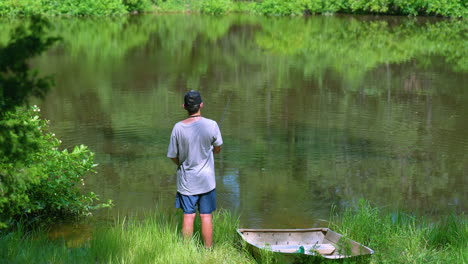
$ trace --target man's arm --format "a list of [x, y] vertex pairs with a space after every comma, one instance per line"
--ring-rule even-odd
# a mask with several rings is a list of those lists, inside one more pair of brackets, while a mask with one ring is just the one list
[[221, 152], [221, 146], [214, 146], [213, 151], [214, 154], [217, 154]]
[[179, 159], [177, 158], [169, 158], [177, 165], [179, 165]]

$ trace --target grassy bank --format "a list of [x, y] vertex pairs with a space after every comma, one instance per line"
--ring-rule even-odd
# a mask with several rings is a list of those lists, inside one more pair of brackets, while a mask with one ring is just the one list
[[[237, 242], [235, 230], [238, 225], [238, 219], [225, 210], [215, 214], [214, 247], [211, 251], [204, 250], [197, 233], [192, 242], [184, 242], [180, 235], [180, 215], [174, 212], [170, 213], [157, 211], [141, 219], [133, 218], [125, 218], [115, 219], [113, 224], [96, 228], [89, 239], [76, 247], [68, 247], [65, 241], [48, 239], [45, 231], [26, 233], [20, 230], [0, 236], [0, 254], [6, 263], [170, 263], [257, 263]], [[376, 250], [371, 263], [467, 263], [468, 224], [464, 215], [451, 215], [436, 223], [431, 223], [427, 219], [402, 213], [384, 213], [364, 202], [355, 208], [351, 208], [342, 213], [334, 214], [330, 227]], [[275, 263], [274, 259], [269, 258], [262, 263]]]
[[[0, 254], [7, 263], [188, 263], [192, 264], [199, 263], [254, 263], [248, 255], [237, 249], [234, 245], [234, 240], [236, 236], [235, 229], [237, 225], [237, 218], [233, 217], [227, 212], [220, 212], [215, 215], [214, 239], [215, 247], [210, 251], [205, 250], [201, 242], [200, 234], [196, 233], [193, 240], [188, 242], [183, 240], [180, 234], [180, 214], [158, 211], [142, 219], [132, 218], [116, 218], [113, 224], [96, 227], [92, 233], [91, 238], [79, 245], [59, 239], [51, 240], [45, 231], [27, 232], [20, 230], [0, 237]], [[196, 229], [200, 231], [199, 222], [196, 222]]]
[[31, 15], [35, 14], [56, 15], [86, 16], [91, 15], [114, 15], [138, 12], [189, 12], [204, 13], [216, 15], [233, 12], [237, 12], [279, 16], [301, 15], [317, 13], [322, 14], [340, 13], [359, 14], [375, 14], [421, 16], [468, 17], [468, 4], [462, 0], [423, 0], [415, 1], [393, 0], [275, 0], [249, 1], [221, 0], [102, 0], [98, 1], [92, 0], [25, 0], [21, 1], [13, 0], [2, 0], [0, 4], [0, 15]]

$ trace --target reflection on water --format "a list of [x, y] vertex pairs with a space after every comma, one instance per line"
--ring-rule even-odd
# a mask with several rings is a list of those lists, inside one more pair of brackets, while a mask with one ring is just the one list
[[99, 174], [89, 176], [88, 188], [116, 204], [115, 212], [136, 212], [148, 210], [161, 203], [168, 208], [173, 208], [175, 189], [175, 167], [165, 156], [172, 125], [186, 115], [181, 107], [183, 92], [192, 89], [201, 90], [205, 101], [204, 115], [219, 122], [225, 143], [223, 151], [216, 159], [219, 206], [241, 212], [241, 225], [247, 227], [309, 227], [319, 218], [327, 219], [331, 205], [342, 207], [352, 206], [361, 197], [377, 205], [407, 210], [428, 215], [444, 214], [452, 210], [465, 211], [467, 197], [465, 182], [468, 171], [468, 142], [467, 135], [468, 93], [467, 89], [468, 53], [463, 32], [467, 26], [461, 21], [358, 17], [349, 16], [294, 18], [271, 18], [244, 16], [209, 17], [194, 15], [147, 15], [104, 19], [58, 19], [53, 21], [56, 32], [65, 39], [61, 45], [34, 62], [42, 72], [55, 74], [56, 87], [41, 104], [45, 116], [52, 121], [54, 132], [64, 141], [65, 147], [83, 143], [95, 151]]
[[64, 240], [65, 244], [68, 248], [74, 248], [81, 247], [85, 243], [91, 240], [93, 230], [92, 225], [80, 223], [75, 223], [71, 224], [70, 223], [57, 225], [48, 233], [48, 238], [54, 240]]

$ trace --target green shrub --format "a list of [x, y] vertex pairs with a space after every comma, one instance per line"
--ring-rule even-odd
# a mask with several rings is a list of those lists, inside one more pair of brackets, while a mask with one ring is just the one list
[[366, 13], [384, 13], [388, 11], [389, 9], [390, 0], [367, 0], [365, 1], [350, 1], [350, 8], [352, 11]]
[[431, 15], [439, 15], [447, 17], [468, 17], [468, 2], [461, 0], [434, 0], [426, 2], [426, 14]]
[[300, 0], [265, 0], [257, 4], [256, 12], [266, 15], [280, 16], [299, 15], [303, 14], [305, 9], [304, 9], [306, 1]]
[[299, 15], [305, 12], [316, 13], [342, 12], [343, 13], [369, 13], [407, 15], [434, 15], [450, 17], [468, 17], [468, 8], [467, 3], [460, 0], [437, 0], [433, 1], [423, 0], [283, 0], [264, 0], [257, 3], [256, 12], [267, 15], [279, 15], [284, 16], [295, 15]]
[[394, 13], [398, 14], [398, 13], [415, 16], [422, 13], [425, 8], [425, 1], [423, 0], [393, 0], [394, 4]]
[[3, 0], [1, 1], [0, 2], [0, 15], [13, 15], [17, 16], [22, 15], [31, 15], [38, 14], [42, 12], [43, 8], [40, 1], [38, 0], [26, 0], [22, 1], [12, 0]]
[[149, 0], [124, 0], [124, 4], [129, 12], [133, 12], [135, 11], [139, 12], [143, 12], [151, 10], [152, 2]]
[[201, 0], [200, 5], [200, 12], [205, 14], [218, 15], [224, 14], [228, 12], [230, 9], [232, 5], [232, 1], [230, 0]]
[[158, 10], [164, 12], [184, 12], [191, 11], [193, 10], [195, 5], [194, 1], [188, 0], [152, 0], [155, 5], [156, 5]]
[[[0, 222], [4, 228], [10, 223], [23, 217], [32, 220], [38, 220], [53, 219], [57, 217], [87, 215], [93, 208], [110, 205], [109, 203], [98, 206], [94, 206], [94, 201], [99, 199], [94, 193], [82, 194], [81, 187], [84, 183], [84, 177], [96, 165], [92, 162], [94, 155], [84, 146], [77, 146], [71, 152], [67, 150], [59, 151], [60, 142], [53, 133], [48, 132], [48, 123], [38, 117], [38, 108], [33, 107], [28, 109], [18, 108], [15, 113], [10, 113], [5, 120], [0, 121], [2, 128], [12, 124], [21, 124], [19, 131], [28, 135], [28, 144], [33, 144], [37, 147], [20, 161], [8, 162], [2, 159], [0, 163], [0, 191], [1, 195], [0, 202], [0, 211], [1, 215]], [[13, 145], [21, 148], [21, 141]], [[12, 138], [22, 138], [18, 136]]]
[[[276, 15], [281, 16], [300, 15], [306, 13], [332, 13], [336, 12], [347, 13], [371, 13], [405, 15], [432, 15], [450, 17], [468, 17], [467, 1], [459, 0], [269, 0], [247, 1], [217, 0], [20, 0], [1, 0], [0, 5], [0, 15], [31, 15], [38, 14], [59, 15], [63, 14], [80, 16], [85, 15], [99, 15], [97, 16], [120, 14], [137, 11], [142, 12], [151, 10], [153, 4], [162, 12], [187, 12], [198, 11], [209, 14], [223, 14], [232, 10], [239, 12], [254, 12], [267, 15]], [[256, 8], [251, 8], [252, 4]]]
[[346, 0], [310, 0], [305, 3], [306, 8], [309, 12], [314, 13], [334, 13], [340, 11], [346, 10], [348, 6]]
[[246, 1], [233, 1], [231, 12], [244, 13], [249, 13], [253, 11], [251, 10], [255, 10], [256, 2], [252, 1], [244, 2]]
[[67, 14], [79, 16], [98, 15], [108, 15], [123, 14], [128, 12], [121, 0], [65, 0], [58, 3], [58, 8], [62, 14]]
[[[122, 0], [45, 0], [24, 0], [20, 1], [16, 0], [4, 0], [0, 2], [0, 15], [23, 15], [27, 16], [40, 14], [55, 15], [72, 15], [77, 16], [100, 15], [106, 15], [123, 14], [128, 12]], [[149, 0], [129, 0], [134, 7], [140, 2], [145, 2], [149, 3]]]
[[[29, 220], [42, 219], [52, 219], [58, 216], [88, 214], [90, 210], [94, 208], [93, 203], [98, 198], [94, 193], [82, 194], [80, 187], [84, 182], [83, 178], [87, 172], [91, 171], [93, 166], [93, 154], [84, 146], [76, 147], [71, 153], [66, 150], [59, 151], [60, 141], [49, 131], [47, 122], [39, 118], [39, 109], [35, 107], [31, 108], [22, 107], [30, 96], [42, 97], [51, 85], [51, 78], [38, 78], [37, 73], [30, 70], [30, 59], [40, 54], [52, 45], [59, 38], [47, 37], [45, 30], [49, 24], [45, 20], [38, 17], [32, 17], [27, 29], [21, 26], [14, 31], [12, 40], [4, 47], [0, 47], [0, 228], [8, 227], [12, 222], [21, 218]], [[108, 206], [109, 203], [99, 206]]]

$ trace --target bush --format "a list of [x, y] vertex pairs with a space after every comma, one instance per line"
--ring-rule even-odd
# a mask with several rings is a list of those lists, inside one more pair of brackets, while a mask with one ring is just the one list
[[13, 15], [32, 15], [42, 13], [43, 9], [43, 7], [41, 3], [41, 1], [35, 0], [26, 0], [22, 1], [10, 0], [2, 0], [4, 1], [0, 1], [0, 15], [4, 14]]
[[[51, 85], [51, 78], [38, 78], [36, 73], [30, 71], [28, 62], [31, 58], [40, 54], [53, 44], [58, 38], [47, 37], [45, 30], [49, 24], [43, 18], [33, 17], [28, 29], [21, 27], [15, 30], [13, 39], [4, 47], [0, 47], [0, 228], [8, 227], [12, 222], [21, 218], [29, 220], [42, 219], [52, 219], [58, 216], [88, 214], [90, 210], [94, 208], [93, 203], [98, 198], [94, 193], [82, 194], [79, 187], [84, 183], [83, 176], [93, 168], [93, 154], [84, 146], [75, 147], [72, 152], [58, 150], [60, 143], [53, 133], [48, 132], [48, 123], [38, 117], [39, 109], [35, 107], [31, 108], [22, 107], [30, 96], [43, 96]], [[110, 202], [99, 206], [109, 206]]]
[[230, 0], [202, 0], [200, 3], [200, 12], [203, 13], [213, 15], [219, 15], [227, 13], [230, 9], [232, 5], [232, 1]]
[[468, 17], [468, 2], [461, 0], [433, 0], [431, 1], [427, 1], [425, 8], [426, 14], [431, 15], [441, 15], [447, 17], [464, 17], [464, 18]]
[[435, 15], [449, 17], [468, 17], [468, 6], [462, 0], [437, 0], [433, 1], [425, 0], [264, 0], [257, 3], [256, 12], [266, 15], [278, 15], [282, 16], [299, 15], [306, 13], [324, 13], [335, 12], [350, 13], [385, 14], [408, 15]]
[[192, 6], [192, 1], [188, 0], [152, 0], [152, 2], [156, 7], [157, 10], [161, 12], [184, 12], [191, 11], [193, 7]]
[[[108, 15], [123, 14], [128, 12], [122, 0], [63, 0], [59, 1], [55, 0], [24, 0], [20, 1], [14, 0], [2, 0], [0, 3], [0, 15], [22, 15], [26, 16], [43, 14], [52, 15], [72, 15], [76, 16], [99, 15]], [[132, 4], [136, 2], [149, 2], [149, 0], [129, 0]]]
[[[59, 2], [61, 4], [57, 4], [57, 10], [62, 14], [66, 14], [78, 16], [97, 15], [103, 16], [104, 15], [108, 15], [123, 14], [128, 12], [121, 0], [64, 0]], [[55, 11], [55, 8], [51, 9]]]
[[[10, 162], [3, 160], [0, 164], [0, 175], [1, 179], [0, 186], [1, 197], [0, 202], [0, 209], [1, 215], [0, 222], [4, 228], [10, 223], [21, 218], [35, 221], [39, 219], [42, 221], [54, 219], [58, 217], [75, 216], [88, 214], [92, 208], [110, 205], [109, 203], [98, 206], [92, 205], [98, 198], [94, 193], [82, 194], [80, 188], [84, 183], [84, 175], [91, 171], [94, 166], [93, 159], [94, 155], [83, 145], [75, 147], [71, 153], [67, 150], [59, 151], [60, 142], [53, 133], [47, 132], [48, 126], [47, 122], [39, 118], [38, 114], [39, 108], [33, 107], [28, 109], [20, 108], [14, 113], [10, 113], [3, 124], [12, 124], [17, 123], [22, 124], [21, 130], [29, 135], [29, 144], [33, 143], [37, 148], [20, 161]], [[17, 146], [22, 145], [18, 142]]]
[[149, 0], [124, 0], [124, 4], [129, 12], [143, 12], [151, 10], [152, 2]]
[[[216, 15], [225, 13], [232, 10], [240, 11], [249, 13], [253, 10], [258, 13], [268, 15], [278, 15], [282, 16], [299, 15], [306, 13], [332, 13], [336, 12], [347, 13], [360, 13], [406, 15], [432, 15], [450, 17], [468, 17], [468, 7], [466, 1], [458, 0], [269, 0], [247, 1], [217, 0], [59, 0], [0, 0], [0, 15], [30, 15], [39, 14], [58, 15], [62, 14], [79, 16], [84, 15], [112, 15], [138, 11], [136, 12], [150, 11], [153, 4], [164, 12], [186, 12], [199, 11], [203, 13]], [[250, 8], [253, 4], [257, 8]]]
[[308, 12], [315, 13], [334, 13], [340, 11], [346, 10], [347, 9], [346, 0], [310, 0], [305, 3], [306, 8]]
[[[8, 162], [1, 160], [0, 167], [0, 191], [1, 195], [0, 202], [0, 210], [1, 216], [0, 221], [1, 227], [5, 227], [10, 223], [21, 218], [26, 218], [30, 220], [39, 220], [53, 219], [57, 217], [76, 216], [89, 214], [90, 210], [99, 207], [111, 205], [110, 203], [94, 206], [94, 201], [99, 199], [94, 193], [82, 194], [80, 188], [84, 184], [84, 177], [96, 165], [92, 162], [94, 155], [83, 145], [75, 147], [70, 153], [67, 149], [62, 151], [58, 149], [61, 142], [51, 133], [47, 131], [48, 127], [47, 122], [39, 118], [37, 114], [39, 109], [34, 107], [29, 109], [18, 108], [16, 112], [9, 114], [7, 119], [0, 123], [7, 124], [21, 124], [21, 133], [28, 135], [29, 144], [34, 144], [36, 148], [20, 161]], [[21, 146], [19, 142], [15, 146]]]
[[266, 15], [283, 16], [294, 15], [300, 15], [304, 13], [305, 7], [304, 5], [307, 1], [299, 0], [265, 0], [258, 3], [256, 10], [257, 12]]
[[388, 11], [390, 2], [389, 0], [369, 0], [365, 1], [350, 1], [350, 9], [353, 11], [357, 12], [378, 13], [384, 13]]

